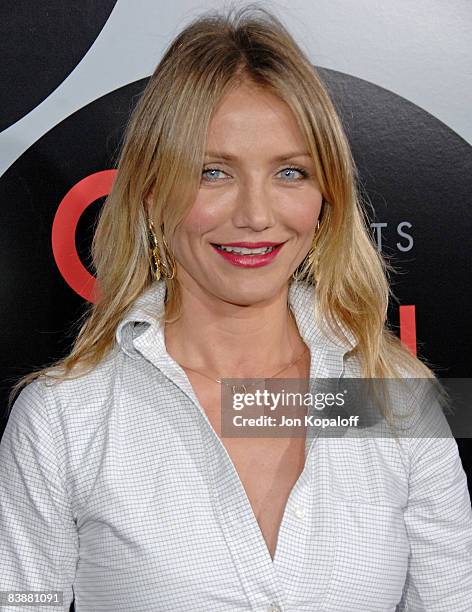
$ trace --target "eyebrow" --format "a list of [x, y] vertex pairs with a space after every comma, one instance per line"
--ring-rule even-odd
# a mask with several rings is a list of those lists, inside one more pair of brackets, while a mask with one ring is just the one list
[[[311, 158], [311, 156], [308, 152], [304, 151], [294, 151], [274, 157], [270, 160], [273, 162], [282, 161], [292, 158], [297, 157], [307, 157]], [[208, 151], [205, 153], [205, 157], [211, 157], [218, 158], [230, 161], [238, 160], [238, 157], [225, 152], [212, 151]]]

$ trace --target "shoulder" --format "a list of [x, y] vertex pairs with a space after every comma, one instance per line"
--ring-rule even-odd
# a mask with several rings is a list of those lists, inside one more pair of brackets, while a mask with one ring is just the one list
[[414, 455], [426, 444], [428, 439], [449, 439], [453, 437], [447, 417], [450, 412], [449, 399], [440, 381], [436, 378], [420, 378], [417, 369], [407, 363], [399, 366], [399, 378], [363, 379], [360, 359], [354, 355], [345, 356], [343, 374], [350, 391], [352, 410], [359, 415], [360, 422], [365, 424], [372, 435], [394, 439], [401, 442], [402, 447], [409, 449], [409, 454]]
[[[89, 371], [79, 376], [56, 380], [51, 376], [42, 375], [24, 387], [13, 404], [5, 432], [11, 445], [21, 450], [25, 445], [29, 445], [48, 458], [56, 457], [58, 467], [70, 493], [75, 510], [84, 503], [86, 493], [90, 488], [106, 447], [113, 416], [120, 404], [121, 385], [120, 381], [124, 367], [124, 352], [113, 351]], [[52, 375], [61, 373], [58, 369], [50, 371]]]
[[50, 370], [50, 375], [43, 374], [22, 388], [11, 408], [8, 420], [36, 419], [43, 420], [51, 425], [64, 426], [71, 420], [70, 427], [99, 418], [105, 406], [113, 397], [113, 393], [123, 368], [123, 353], [113, 350], [93, 368], [81, 374], [75, 373], [60, 379], [61, 370], [57, 369]]

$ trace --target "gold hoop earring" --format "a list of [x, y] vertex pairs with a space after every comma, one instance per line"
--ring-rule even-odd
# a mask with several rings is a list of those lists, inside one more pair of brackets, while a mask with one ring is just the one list
[[[165, 260], [162, 259], [154, 226], [152, 220], [148, 219], [149, 240], [151, 245], [149, 250], [150, 250], [151, 269], [154, 277], [158, 281], [162, 278], [171, 280], [175, 277], [176, 269], [175, 260], [167, 244], [164, 234], [162, 232], [162, 238], [165, 251]], [[168, 265], [167, 261], [171, 261], [172, 269], [171, 271]]]
[[[311, 262], [313, 260], [315, 252], [312, 245], [307, 255], [308, 259]], [[297, 270], [296, 269], [292, 275], [293, 280], [298, 281], [305, 275], [303, 274], [300, 276], [297, 272]], [[319, 232], [320, 226], [320, 222], [318, 218], [315, 235]]]

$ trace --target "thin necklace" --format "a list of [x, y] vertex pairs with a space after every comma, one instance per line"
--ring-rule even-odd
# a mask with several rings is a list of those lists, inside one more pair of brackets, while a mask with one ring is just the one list
[[[223, 384], [228, 387], [232, 389], [232, 393], [235, 394], [238, 388], [243, 389], [242, 393], [246, 393], [247, 387], [256, 383], [254, 382], [247, 385], [232, 385], [221, 380], [221, 378], [216, 379], [208, 376], [201, 372], [192, 368], [185, 366], [180, 366], [185, 369], [189, 370], [201, 375], [214, 382], [218, 382], [219, 384]], [[305, 347], [299, 357], [298, 357], [288, 365], [284, 367], [271, 376], [266, 378], [273, 378], [284, 371], [288, 369], [299, 361], [307, 351], [309, 347], [305, 346]]]

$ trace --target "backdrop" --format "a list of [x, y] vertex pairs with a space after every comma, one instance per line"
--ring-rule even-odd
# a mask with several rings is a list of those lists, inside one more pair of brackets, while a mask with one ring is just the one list
[[[66, 353], [77, 330], [73, 325], [90, 296], [92, 283], [89, 251], [93, 226], [112, 179], [118, 145], [128, 116], [168, 43], [190, 19], [211, 8], [225, 8], [228, 3], [175, 0], [171, 3], [155, 0], [83, 0], [79, 3], [68, 0], [3, 0], [0, 6], [1, 81], [0, 128], [0, 231], [2, 250], [1, 302], [3, 329], [0, 357], [2, 433], [6, 420], [6, 394], [17, 377]], [[471, 197], [472, 187], [472, 80], [470, 34], [472, 27], [472, 6], [469, 0], [395, 0], [294, 0], [261, 3], [280, 17], [319, 70], [344, 122], [359, 171], [363, 195], [370, 204], [370, 226], [377, 248], [399, 271], [392, 278], [393, 297], [388, 320], [406, 345], [444, 377], [471, 377], [471, 328], [468, 304], [472, 295], [470, 237], [472, 233]], [[461, 456], [470, 480], [472, 473], [471, 440], [458, 439]]]

